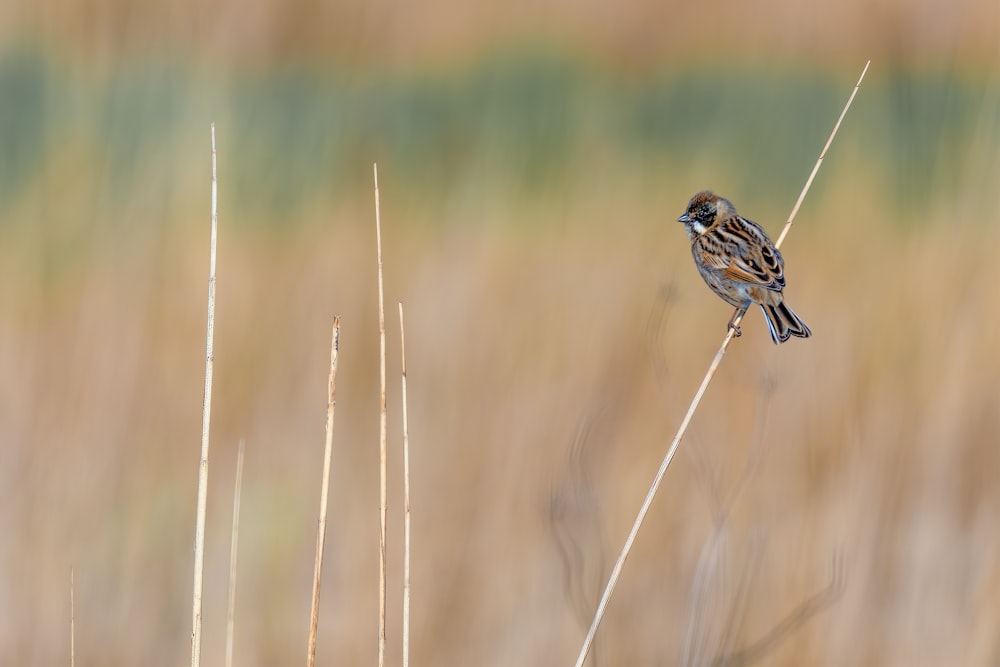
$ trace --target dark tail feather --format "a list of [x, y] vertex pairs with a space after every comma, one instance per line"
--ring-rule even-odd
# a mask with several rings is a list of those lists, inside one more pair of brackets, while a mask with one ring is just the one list
[[807, 338], [811, 336], [811, 331], [803, 321], [786, 305], [783, 300], [774, 305], [761, 304], [769, 329], [771, 337], [775, 344], [779, 344], [788, 340], [792, 336]]

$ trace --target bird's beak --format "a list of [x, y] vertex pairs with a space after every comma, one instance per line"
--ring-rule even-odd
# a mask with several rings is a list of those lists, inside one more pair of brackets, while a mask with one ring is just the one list
[[686, 223], [692, 222], [692, 218], [686, 213], [682, 215], [677, 219], [679, 222]]

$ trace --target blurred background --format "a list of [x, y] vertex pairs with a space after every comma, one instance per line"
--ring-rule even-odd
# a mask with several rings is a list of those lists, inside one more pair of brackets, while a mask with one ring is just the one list
[[663, 482], [592, 651], [596, 665], [1000, 665], [1000, 358], [996, 346], [1000, 303], [990, 282], [1000, 240], [1000, 5], [990, 0], [845, 2], [825, 7], [790, 0], [685, 2], [366, 2], [13, 1], [0, 10], [0, 663], [44, 666], [69, 662], [70, 570], [74, 571], [77, 665], [179, 665], [189, 660], [194, 526], [203, 385], [210, 200], [209, 123], [217, 124], [221, 208], [203, 648], [205, 665], [223, 662], [232, 486], [238, 440], [247, 440], [236, 616], [236, 664], [291, 665], [305, 658], [333, 315], [342, 315], [334, 455], [318, 657], [321, 664], [375, 664], [377, 631], [378, 328], [372, 162], [379, 162], [389, 358], [389, 663], [400, 662], [402, 505], [398, 300], [406, 307], [413, 527], [412, 655], [415, 665], [562, 665], [574, 661], [603, 583], [665, 450], [724, 332], [731, 310], [701, 284], [678, 217], [693, 192], [711, 187], [776, 236], [867, 58], [873, 65], [785, 244], [787, 298], [815, 334], [775, 348], [758, 311], [749, 313]]

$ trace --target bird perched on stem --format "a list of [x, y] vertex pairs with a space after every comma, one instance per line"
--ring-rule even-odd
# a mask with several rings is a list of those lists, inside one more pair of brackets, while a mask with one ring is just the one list
[[[752, 303], [758, 304], [764, 313], [772, 339], [776, 345], [786, 341], [792, 336], [807, 338], [811, 335], [810, 329], [786, 304], [782, 293], [785, 286], [782, 255], [759, 225], [739, 215], [731, 202], [709, 191], [703, 191], [693, 196], [684, 214], [679, 217], [691, 242], [692, 254], [699, 273], [711, 289], [726, 302], [738, 308], [748, 307]], [[735, 324], [735, 313], [729, 324], [738, 337], [742, 332]]]

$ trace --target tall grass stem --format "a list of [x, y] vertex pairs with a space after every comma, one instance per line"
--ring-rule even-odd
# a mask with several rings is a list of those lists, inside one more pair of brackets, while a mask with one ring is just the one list
[[377, 164], [373, 164], [374, 180], [376, 231], [378, 272], [378, 302], [380, 346], [380, 416], [379, 462], [380, 466], [379, 527], [380, 548], [379, 553], [379, 616], [378, 639], [378, 666], [384, 667], [386, 636], [386, 520], [387, 499], [386, 464], [387, 421], [386, 398], [386, 344], [384, 306], [382, 246], [381, 237], [380, 204]]
[[[623, 547], [613, 567], [577, 659], [575, 667], [583, 667], [597, 632], [631, 549], [662, 480], [697, 409], [727, 350], [746, 311], [746, 306], [737, 309], [733, 322], [709, 367], [663, 459], [641, 506]], [[870, 59], [866, 64], [841, 113], [794, 207], [776, 244], [780, 245], [789, 230], [798, 211], [847, 112], [850, 107], [870, 65]]]
[[320, 593], [325, 542], [330, 473], [332, 457], [332, 438], [334, 423], [336, 396], [336, 379], [339, 353], [340, 317], [335, 315], [332, 334], [331, 359], [328, 380], [328, 404], [325, 434], [324, 460], [321, 487], [321, 493], [315, 550], [314, 571], [307, 658], [307, 667], [314, 667], [317, 641]]
[[216, 271], [218, 219], [217, 161], [215, 127], [213, 122], [211, 128], [211, 234], [206, 337], [206, 357], [203, 404], [202, 436], [198, 483], [195, 544], [194, 548], [195, 556], [193, 584], [191, 658], [191, 667], [199, 667], [201, 654], [203, 576], [204, 572], [204, 549], [209, 463], [209, 439], [214, 363], [214, 326], [216, 298]]
[[403, 575], [402, 644], [402, 667], [408, 667], [409, 663], [410, 609], [410, 539], [411, 535], [410, 504], [410, 478], [408, 428], [407, 403], [407, 379], [403, 305], [399, 302], [400, 341], [401, 345], [401, 392], [402, 414], [403, 456], [404, 491], [404, 552]]

